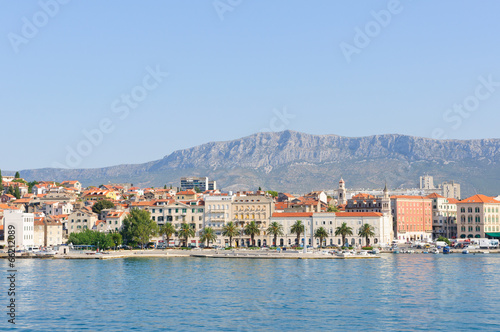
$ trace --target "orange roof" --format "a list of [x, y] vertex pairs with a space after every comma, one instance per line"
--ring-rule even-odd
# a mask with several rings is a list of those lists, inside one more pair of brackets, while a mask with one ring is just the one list
[[34, 220], [34, 225], [37, 226], [43, 226], [44, 224], [44, 217], [35, 217]]
[[150, 206], [154, 203], [150, 201], [143, 201], [141, 202], [132, 202], [131, 205], [134, 206]]
[[500, 201], [488, 196], [480, 194], [479, 194], [472, 196], [463, 200], [458, 202], [459, 203], [493, 203], [500, 204]]
[[280, 212], [276, 212], [272, 214], [272, 217], [312, 217], [314, 213], [310, 212], [291, 212], [293, 213], [286, 212], [278, 213]]
[[64, 181], [60, 184], [67, 184], [65, 183], [71, 184], [75, 184], [79, 181]]
[[378, 212], [337, 212], [335, 213], [336, 217], [378, 217], [383, 216], [383, 214]]
[[16, 207], [10, 206], [6, 204], [1, 204], [0, 202], [0, 209], [7, 210], [18, 210], [18, 208]]
[[426, 196], [426, 198], [444, 198], [444, 197], [436, 193], [432, 193], [432, 194]]
[[366, 199], [374, 199], [376, 198], [372, 195], [364, 193], [360, 193], [352, 197], [352, 199], [361, 199], [365, 200]]
[[176, 194], [178, 195], [194, 195], [197, 193], [193, 190], [187, 190], [185, 191], [181, 191]]
[[0, 224], [0, 231], [3, 231], [4, 227], [3, 224]]
[[25, 204], [30, 203], [31, 200], [27, 198], [22, 198], [24, 199], [19, 199], [14, 201], [14, 202], [11, 203], [15, 204]]
[[277, 210], [281, 210], [286, 208], [290, 205], [288, 203], [284, 202], [277, 202], [275, 205], [275, 209]]
[[448, 203], [452, 204], [456, 204], [460, 201], [458, 199], [452, 198], [447, 198], [448, 202]]
[[416, 199], [420, 200], [424, 199], [428, 199], [427, 197], [423, 196], [418, 196], [402, 195], [394, 195], [396, 196], [391, 196], [391, 199]]

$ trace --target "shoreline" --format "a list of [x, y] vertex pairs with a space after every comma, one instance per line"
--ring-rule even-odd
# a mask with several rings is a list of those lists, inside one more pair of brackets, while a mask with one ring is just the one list
[[[225, 250], [216, 250], [212, 249], [204, 250], [175, 250], [177, 249], [162, 250], [152, 249], [154, 250], [112, 251], [106, 251], [98, 253], [92, 252], [72, 252], [68, 254], [58, 254], [51, 256], [36, 255], [31, 253], [16, 253], [15, 259], [99, 259], [104, 260], [108, 259], [131, 258], [175, 258], [182, 257], [205, 258], [234, 259], [366, 259], [381, 258], [380, 254], [395, 254], [394, 252], [385, 250], [376, 255], [355, 255], [343, 257], [331, 254], [325, 254], [324, 251], [316, 251], [305, 253], [301, 251], [291, 250], [288, 252], [280, 252], [264, 250], [247, 250], [243, 249]], [[484, 255], [486, 250], [479, 250], [469, 250], [469, 255]], [[399, 253], [396, 255], [415, 255], [424, 254], [422, 250], [415, 250], [415, 253]], [[462, 250], [452, 249], [450, 255], [462, 254]], [[499, 249], [487, 250], [487, 254], [496, 254], [500, 253]], [[1, 253], [0, 258], [8, 259], [8, 253]], [[425, 253], [428, 255], [434, 255], [431, 253]], [[440, 252], [439, 255], [444, 255]]]

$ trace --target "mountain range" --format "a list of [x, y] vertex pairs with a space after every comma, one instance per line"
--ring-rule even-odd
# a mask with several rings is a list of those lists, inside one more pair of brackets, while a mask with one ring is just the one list
[[99, 185], [105, 183], [131, 183], [142, 187], [170, 185], [179, 186], [180, 176], [206, 176], [217, 181], [218, 186], [225, 190], [252, 190], [260, 186], [264, 189], [300, 193], [337, 188], [339, 179], [343, 177], [348, 188], [382, 188], [385, 182], [392, 188], [416, 188], [421, 175], [428, 174], [434, 176], [435, 183], [454, 180], [462, 185], [462, 197], [477, 193], [500, 195], [500, 139], [454, 140], [440, 140], [393, 134], [358, 137], [345, 137], [334, 135], [312, 135], [288, 130], [281, 132], [259, 133], [231, 141], [213, 142], [174, 152], [161, 159], [141, 164], [133, 164], [91, 169], [63, 169], [47, 168], [20, 171], [21, 176], [28, 180], [78, 180], [84, 185]]

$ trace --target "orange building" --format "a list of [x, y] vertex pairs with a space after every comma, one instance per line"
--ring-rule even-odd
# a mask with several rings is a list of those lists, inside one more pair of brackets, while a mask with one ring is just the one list
[[402, 196], [391, 196], [391, 202], [392, 212], [394, 220], [394, 231], [399, 241], [432, 241], [432, 199], [422, 196]]

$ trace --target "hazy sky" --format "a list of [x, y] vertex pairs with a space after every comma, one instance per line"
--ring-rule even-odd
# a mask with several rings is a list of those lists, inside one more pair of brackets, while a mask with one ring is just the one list
[[261, 131], [295, 130], [313, 134], [334, 134], [349, 136], [396, 133], [427, 137], [463, 139], [476, 138], [497, 138], [500, 119], [500, 36], [500, 1], [436, 1], [226, 0], [170, 1], [78, 0], [0, 1], [0, 102], [2, 135], [0, 169], [8, 170], [48, 167], [98, 167], [155, 160], [176, 150], [212, 141], [235, 139]]

